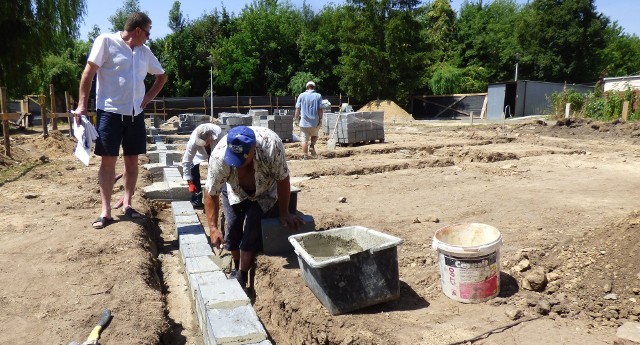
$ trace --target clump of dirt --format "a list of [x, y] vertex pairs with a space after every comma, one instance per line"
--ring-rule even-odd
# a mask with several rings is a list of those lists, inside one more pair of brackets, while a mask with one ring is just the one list
[[60, 131], [49, 130], [49, 134], [46, 138], [41, 135], [25, 134], [11, 135], [10, 140], [10, 156], [5, 155], [4, 148], [0, 154], [0, 167], [11, 167], [22, 163], [39, 161], [46, 162], [51, 158], [57, 158], [72, 155], [75, 144], [74, 139], [68, 137]]
[[639, 255], [638, 244], [640, 240], [640, 211], [634, 211], [625, 218], [605, 228], [597, 229], [584, 236], [558, 246], [552, 249], [535, 254], [530, 252], [526, 257], [531, 261], [533, 267], [542, 267], [547, 273], [548, 282], [544, 292], [561, 302], [570, 314], [585, 314], [596, 322], [608, 326], [617, 325], [628, 319], [637, 321], [640, 316], [640, 309], [636, 303], [640, 298], [640, 270], [637, 266]]
[[24, 137], [24, 140], [23, 144], [32, 145], [36, 151], [41, 152], [50, 157], [61, 157], [73, 154], [73, 149], [75, 148], [76, 144], [75, 140], [59, 131], [49, 131], [49, 135], [45, 138], [37, 136]]
[[410, 114], [403, 109], [394, 102], [390, 100], [375, 100], [368, 103], [364, 106], [358, 110], [359, 112], [382, 111], [384, 112], [384, 122], [401, 121], [410, 121], [414, 120], [411, 114]]

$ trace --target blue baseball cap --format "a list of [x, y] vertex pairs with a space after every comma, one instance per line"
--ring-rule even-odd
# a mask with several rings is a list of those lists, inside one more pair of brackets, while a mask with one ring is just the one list
[[224, 158], [225, 163], [233, 167], [238, 167], [243, 165], [249, 153], [256, 143], [255, 134], [252, 129], [246, 126], [238, 126], [232, 128], [227, 135], [227, 147]]

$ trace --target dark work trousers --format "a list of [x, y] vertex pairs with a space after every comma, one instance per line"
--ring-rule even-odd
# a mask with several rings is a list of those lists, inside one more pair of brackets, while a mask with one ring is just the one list
[[224, 231], [225, 249], [230, 250], [236, 250], [240, 249], [244, 251], [257, 252], [262, 251], [262, 232], [261, 223], [262, 219], [279, 217], [278, 202], [267, 212], [264, 212], [257, 201], [246, 200], [231, 206], [228, 197], [226, 183], [222, 189], [222, 206], [224, 217]]
[[195, 185], [195, 191], [196, 192], [192, 193], [191, 200], [192, 204], [196, 203], [197, 204], [202, 204], [202, 190], [200, 172], [200, 168], [199, 164], [195, 164], [190, 170], [193, 184]]

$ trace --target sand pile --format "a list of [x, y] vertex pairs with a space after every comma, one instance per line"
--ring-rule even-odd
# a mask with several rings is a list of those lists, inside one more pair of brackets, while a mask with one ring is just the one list
[[384, 118], [385, 122], [403, 122], [410, 121], [414, 120], [412, 116], [394, 102], [390, 100], [375, 100], [368, 103], [364, 106], [358, 110], [359, 112], [368, 111], [384, 111]]
[[178, 116], [172, 116], [172, 117], [166, 120], [166, 124], [167, 123], [171, 124], [176, 122], [179, 123], [180, 121]]

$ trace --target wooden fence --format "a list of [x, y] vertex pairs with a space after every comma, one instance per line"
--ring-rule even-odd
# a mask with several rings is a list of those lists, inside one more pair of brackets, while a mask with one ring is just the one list
[[10, 157], [11, 156], [10, 139], [10, 121], [14, 121], [17, 125], [26, 127], [29, 113], [28, 102], [33, 101], [39, 105], [42, 118], [42, 127], [43, 137], [48, 137], [48, 120], [52, 118], [52, 130], [58, 130], [58, 118], [66, 117], [69, 124], [69, 135], [72, 135], [72, 117], [69, 115], [73, 105], [73, 100], [67, 91], [65, 94], [65, 102], [66, 112], [62, 113], [56, 112], [56, 107], [54, 90], [54, 86], [50, 84], [50, 98], [51, 102], [49, 110], [46, 106], [46, 95], [27, 95], [20, 101], [20, 112], [13, 113], [9, 112], [7, 93], [7, 87], [0, 87], [0, 117], [2, 124], [5, 154]]

